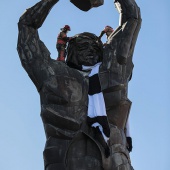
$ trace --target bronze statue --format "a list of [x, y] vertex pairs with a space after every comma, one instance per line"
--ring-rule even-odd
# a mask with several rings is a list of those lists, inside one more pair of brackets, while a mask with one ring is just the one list
[[[42, 0], [27, 10], [21, 17], [18, 24], [19, 33], [17, 49], [19, 54], [22, 65], [35, 85], [40, 95], [41, 107], [41, 115], [46, 135], [46, 145], [43, 153], [45, 170], [119, 170], [133, 170], [131, 164], [126, 142], [125, 129], [126, 124], [129, 114], [131, 102], [127, 97], [128, 83], [132, 76], [133, 65], [132, 58], [134, 49], [141, 23], [140, 9], [134, 0], [116, 0], [115, 4], [120, 14], [120, 25], [108, 38], [107, 43], [103, 49], [102, 43], [96, 35], [87, 32], [75, 35], [69, 43], [66, 63], [54, 60], [50, 58], [50, 53], [42, 41], [39, 39], [38, 30], [42, 25], [50, 10], [59, 0]], [[105, 151], [105, 143], [101, 135], [96, 128], [87, 126], [88, 93], [89, 89], [89, 76], [90, 71], [86, 71], [82, 70], [82, 66], [93, 66], [101, 61], [98, 75], [105, 102], [107, 115], [110, 128], [110, 136], [108, 144], [110, 152], [110, 156], [106, 158]], [[71, 2], [81, 9], [86, 11], [93, 7], [99, 6], [103, 4], [103, 0], [83, 0], [81, 4], [79, 0], [72, 0]]]

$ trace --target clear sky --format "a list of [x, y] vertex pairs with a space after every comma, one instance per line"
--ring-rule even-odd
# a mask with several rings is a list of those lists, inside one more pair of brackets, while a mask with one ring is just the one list
[[[170, 141], [170, 92], [169, 88], [170, 82], [170, 69], [169, 65], [170, 61], [170, 32], [170, 14], [169, 10], [170, 0], [164, 0], [160, 1], [156, 0], [136, 0], [141, 9], [142, 17], [143, 21], [141, 30], [137, 42], [134, 54], [134, 66], [133, 76], [129, 86], [129, 98], [133, 103], [130, 115], [131, 129], [131, 133], [133, 141], [133, 150], [131, 154], [131, 158], [132, 164], [135, 170], [166, 170], [170, 169], [169, 165]], [[45, 136], [43, 126], [40, 115], [40, 102], [38, 92], [22, 67], [16, 50], [18, 33], [17, 24], [19, 18], [25, 10], [35, 4], [38, 0], [1, 0], [0, 9], [0, 53], [1, 57], [0, 66], [0, 160], [0, 170], [43, 170], [43, 158], [42, 154], [45, 142]], [[60, 0], [51, 11], [44, 24], [39, 30], [40, 38], [46, 45], [51, 53], [51, 57], [55, 59], [57, 56], [57, 52], [55, 48], [56, 38], [60, 28], [67, 24], [71, 26], [71, 30], [67, 36], [71, 36], [85, 31], [94, 33], [98, 36], [105, 25], [109, 25], [116, 29], [118, 25], [119, 16], [114, 6], [113, 0], [105, 0], [105, 4], [98, 8], [94, 8], [87, 12], [81, 11], [67, 0]], [[103, 36], [103, 42], [106, 40]]]

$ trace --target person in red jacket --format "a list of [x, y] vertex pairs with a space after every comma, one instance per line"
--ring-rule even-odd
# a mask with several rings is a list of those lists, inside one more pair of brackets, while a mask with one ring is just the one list
[[105, 33], [107, 37], [108, 40], [108, 38], [111, 34], [113, 31], [114, 33], [114, 29], [113, 28], [109, 26], [105, 26], [104, 30], [102, 30], [100, 34], [99, 39], [101, 39], [101, 38]]
[[71, 30], [70, 26], [69, 25], [65, 25], [64, 27], [60, 29], [62, 31], [58, 34], [56, 46], [58, 52], [58, 56], [57, 61], [65, 61], [66, 53], [66, 46], [67, 42], [71, 39], [71, 37], [67, 37], [67, 32]]

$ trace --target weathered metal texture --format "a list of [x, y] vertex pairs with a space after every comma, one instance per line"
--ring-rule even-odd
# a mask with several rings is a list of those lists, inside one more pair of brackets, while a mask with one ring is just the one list
[[94, 7], [97, 7], [103, 5], [104, 1], [105, 0], [70, 0], [70, 2], [72, 2], [75, 6], [84, 11], [87, 11]]
[[[47, 139], [44, 151], [44, 164], [45, 170], [116, 170], [133, 170], [130, 160], [129, 154], [126, 148], [126, 138], [124, 132], [125, 125], [130, 111], [131, 101], [127, 98], [128, 82], [131, 77], [133, 67], [132, 58], [135, 44], [141, 23], [140, 12], [134, 0], [118, 0], [119, 3], [118, 8], [122, 21], [120, 25], [114, 33], [110, 36], [104, 51], [101, 50], [101, 42], [96, 41], [96, 36], [89, 33], [82, 33], [72, 40], [74, 47], [71, 52], [74, 56], [69, 58], [70, 62], [78, 67], [81, 65], [92, 65], [97, 62], [102, 61], [99, 74], [105, 100], [107, 112], [111, 130], [109, 143], [111, 154], [109, 158], [105, 158], [104, 149], [101, 144], [101, 137], [97, 135], [94, 128], [89, 128], [86, 124], [88, 101], [88, 72], [84, 72], [71, 68], [62, 62], [59, 62], [50, 58], [50, 53], [44, 44], [39, 38], [38, 29], [42, 25], [50, 10], [59, 0], [42, 0], [29, 9], [21, 16], [18, 24], [19, 32], [17, 49], [19, 54], [22, 65], [37, 88], [40, 95], [41, 107], [41, 114]], [[83, 45], [84, 54], [81, 49], [77, 49], [79, 43]], [[126, 62], [122, 65], [121, 59]], [[87, 39], [85, 47], [83, 44]], [[91, 0], [90, 3], [96, 2]], [[82, 42], [82, 37], [85, 38]]]
[[130, 79], [131, 77], [133, 66], [132, 59], [134, 48], [137, 38], [141, 25], [141, 21], [140, 10], [138, 6], [136, 4], [134, 0], [117, 0], [116, 2], [118, 9], [120, 13], [120, 19], [121, 21], [119, 27], [109, 36], [106, 47], [105, 46], [102, 65], [100, 69], [100, 77], [103, 90], [110, 88], [114, 86], [116, 88], [120, 87], [120, 89], [126, 85]]

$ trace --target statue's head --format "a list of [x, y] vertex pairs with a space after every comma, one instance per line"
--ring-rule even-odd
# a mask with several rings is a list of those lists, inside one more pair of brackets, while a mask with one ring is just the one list
[[103, 53], [103, 45], [102, 43], [95, 34], [84, 32], [85, 33], [78, 34], [73, 37], [69, 42], [67, 50], [67, 59], [66, 61], [69, 66], [73, 65], [78, 67], [84, 65], [88, 66], [92, 66], [96, 64], [97, 63], [102, 61]]

